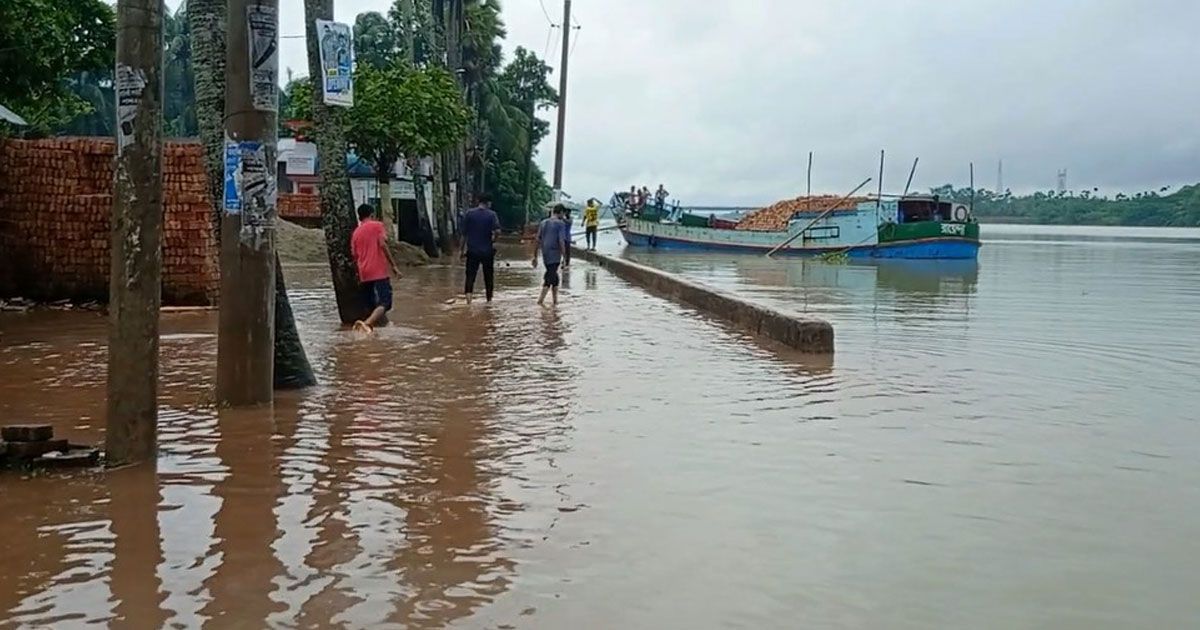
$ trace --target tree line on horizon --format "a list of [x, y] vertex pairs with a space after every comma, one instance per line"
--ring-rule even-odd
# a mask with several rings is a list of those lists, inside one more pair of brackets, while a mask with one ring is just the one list
[[974, 196], [970, 187], [958, 188], [946, 184], [930, 189], [931, 194], [959, 203], [974, 203], [974, 215], [982, 219], [1041, 224], [1057, 224], [1138, 226], [1200, 227], [1200, 184], [1188, 185], [1168, 194], [1169, 188], [1141, 192], [1129, 195], [1123, 193], [1110, 197], [1097, 195], [1095, 189], [1078, 191], [1040, 191], [1026, 195], [1015, 195], [1007, 190], [1002, 193], [986, 189], [975, 189]]

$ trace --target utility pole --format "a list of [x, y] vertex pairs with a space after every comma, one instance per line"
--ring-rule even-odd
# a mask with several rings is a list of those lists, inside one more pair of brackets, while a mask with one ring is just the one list
[[569, 43], [571, 27], [571, 0], [564, 0], [564, 12], [562, 26], [562, 43], [559, 96], [555, 161], [553, 179], [553, 188], [557, 196], [562, 192], [562, 172], [563, 168], [566, 112], [569, 48]]
[[278, 74], [278, 0], [230, 0], [227, 27], [225, 126], [226, 140], [225, 173], [221, 249], [221, 292], [218, 338], [217, 404], [227, 406], [247, 406], [271, 403], [273, 394], [275, 258], [274, 248], [276, 209]]
[[110, 315], [107, 380], [106, 461], [111, 467], [155, 459], [156, 450], [159, 312], [161, 303], [162, 227], [164, 208], [162, 186], [162, 94], [163, 20], [161, 0], [119, 0], [117, 8], [117, 26], [115, 87], [117, 108], [117, 159], [114, 180], [114, 199], [111, 222]]

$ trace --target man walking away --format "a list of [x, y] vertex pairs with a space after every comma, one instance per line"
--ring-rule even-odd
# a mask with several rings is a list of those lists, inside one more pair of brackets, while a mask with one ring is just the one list
[[351, 249], [358, 269], [359, 277], [365, 300], [371, 311], [367, 319], [358, 321], [354, 325], [354, 329], [364, 332], [371, 332], [375, 326], [393, 306], [393, 293], [389, 275], [389, 268], [396, 279], [402, 276], [387, 244], [384, 224], [372, 218], [374, 211], [370, 205], [364, 204], [358, 207], [359, 225], [352, 234]]
[[663, 212], [667, 198], [669, 197], [669, 193], [661, 183], [655, 193], [656, 208], [660, 214]]
[[464, 214], [461, 224], [461, 248], [466, 261], [465, 295], [468, 305], [472, 300], [475, 281], [480, 267], [482, 267], [485, 286], [486, 301], [491, 302], [493, 298], [494, 280], [495, 242], [500, 232], [500, 224], [497, 214], [491, 209], [492, 199], [487, 193], [478, 196], [478, 206]]
[[585, 236], [586, 249], [594, 251], [596, 247], [597, 236], [599, 220], [599, 211], [600, 209], [598, 200], [592, 198], [588, 202], [584, 212]]
[[573, 221], [571, 217], [570, 208], [564, 208], [562, 219], [565, 230], [564, 238], [566, 244], [563, 253], [563, 258], [562, 269], [568, 269], [571, 261], [571, 244]]
[[558, 299], [558, 289], [560, 281], [558, 271], [564, 251], [567, 245], [565, 239], [566, 227], [562, 220], [565, 211], [563, 206], [559, 204], [554, 207], [552, 216], [542, 221], [539, 227], [533, 257], [533, 267], [537, 268], [539, 252], [541, 254], [546, 268], [543, 285], [538, 302], [539, 306], [543, 305], [547, 292], [552, 292], [552, 304], [557, 307]]

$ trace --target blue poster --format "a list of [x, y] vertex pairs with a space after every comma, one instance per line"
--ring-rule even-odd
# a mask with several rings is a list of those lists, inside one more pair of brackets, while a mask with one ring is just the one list
[[239, 195], [238, 181], [241, 164], [241, 148], [238, 143], [227, 140], [225, 144], [224, 189], [224, 209], [226, 213], [238, 215], [241, 211], [241, 201]]

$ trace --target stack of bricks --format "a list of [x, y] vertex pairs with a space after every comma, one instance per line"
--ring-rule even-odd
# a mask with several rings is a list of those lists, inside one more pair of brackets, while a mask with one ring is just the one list
[[[55, 138], [35, 141], [9, 140], [0, 145], [0, 270], [0, 292], [42, 300], [69, 299], [106, 301], [108, 291], [110, 224], [113, 200], [114, 141], [100, 138]], [[194, 143], [167, 143], [164, 150], [163, 302], [169, 305], [206, 305], [214, 302], [219, 284], [215, 241], [210, 230], [212, 206], [208, 203], [201, 147]]]
[[320, 224], [320, 195], [293, 193], [280, 193], [278, 197], [278, 216], [283, 219], [304, 225], [316, 226]]

